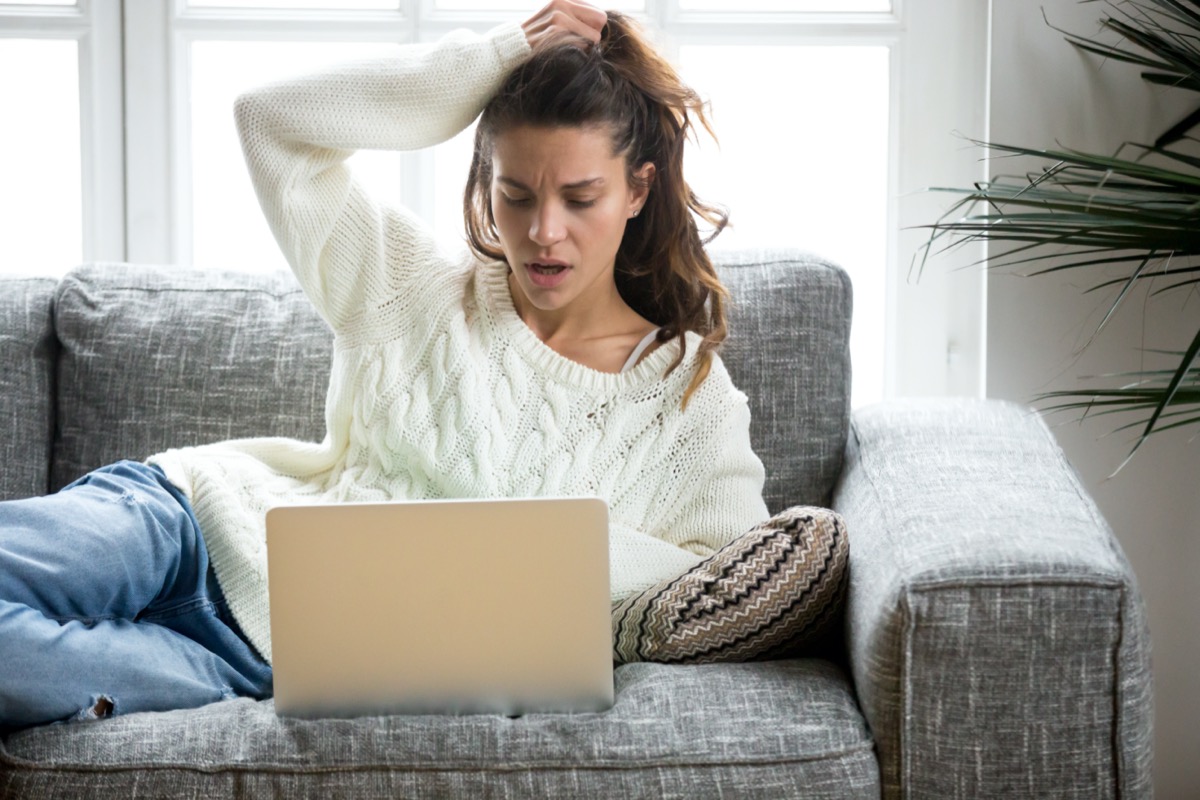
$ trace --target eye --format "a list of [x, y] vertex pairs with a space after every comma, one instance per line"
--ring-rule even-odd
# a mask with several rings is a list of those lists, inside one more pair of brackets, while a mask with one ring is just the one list
[[528, 207], [532, 202], [529, 198], [521, 197], [513, 197], [503, 193], [500, 193], [504, 203], [509, 206], [520, 208]]
[[596, 199], [584, 200], [576, 200], [568, 200], [568, 205], [573, 208], [582, 209], [592, 208], [596, 203]]

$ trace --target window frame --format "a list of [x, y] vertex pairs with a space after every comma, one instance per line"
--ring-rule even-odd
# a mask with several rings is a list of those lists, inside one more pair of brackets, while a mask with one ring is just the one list
[[[909, 262], [926, 238], [920, 227], [936, 219], [948, 205], [945, 196], [920, 191], [929, 186], [964, 186], [986, 177], [980, 152], [950, 135], [951, 130], [986, 139], [988, 1], [892, 0], [891, 12], [812, 13], [684, 11], [677, 0], [645, 0], [644, 14], [670, 57], [688, 44], [843, 44], [888, 46], [891, 69], [887, 233], [884, 397], [949, 394], [983, 396], [985, 286], [982, 267], [959, 269], [983, 258], [982, 244], [934, 256], [918, 284], [909, 275]], [[84, 261], [113, 260], [167, 264], [191, 262], [190, 44], [204, 38], [299, 40], [430, 41], [457, 27], [487, 28], [520, 17], [520, 11], [476, 12], [436, 9], [435, 0], [402, 0], [395, 11], [188, 8], [186, 0], [81, 0], [67, 7], [0, 5], [0, 37], [73, 39], [79, 42]], [[432, 153], [404, 153], [404, 202], [420, 215], [430, 217]], [[951, 49], [953, 69], [946, 69], [944, 50]]]
[[122, 67], [121, 4], [96, 0], [78, 0], [74, 5], [46, 6], [0, 4], [0, 39], [34, 39], [76, 41], [79, 79], [82, 217], [82, 261], [121, 260], [125, 257], [125, 199]]

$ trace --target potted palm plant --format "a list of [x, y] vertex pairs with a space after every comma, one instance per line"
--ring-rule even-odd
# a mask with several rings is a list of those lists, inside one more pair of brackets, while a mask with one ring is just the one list
[[[1000, 175], [968, 189], [938, 188], [959, 198], [930, 229], [918, 269], [934, 250], [982, 241], [988, 243], [990, 267], [1017, 267], [1034, 276], [1070, 270], [1086, 274], [1090, 292], [1109, 292], [1096, 333], [1101, 332], [1141, 282], [1153, 280], [1153, 294], [1193, 292], [1200, 283], [1200, 159], [1187, 151], [1197, 141], [1188, 134], [1200, 121], [1199, 108], [1174, 125], [1151, 144], [1126, 143], [1112, 155], [977, 142], [994, 153], [1038, 159], [1040, 168], [1021, 175]], [[1133, 427], [1139, 431], [1130, 458], [1152, 433], [1200, 424], [1200, 301], [1182, 307], [1195, 318], [1195, 335], [1176, 349], [1154, 352], [1167, 360], [1165, 368], [1096, 376], [1080, 388], [1043, 394], [1037, 400], [1046, 411], [1073, 411], [1087, 417], [1132, 412], [1134, 422], [1119, 416], [1118, 429]], [[1105, 58], [1138, 65], [1147, 83], [1200, 92], [1200, 3], [1195, 0], [1127, 0], [1108, 4], [1101, 20], [1101, 36], [1117, 34], [1113, 44], [1061, 31], [1074, 46]]]

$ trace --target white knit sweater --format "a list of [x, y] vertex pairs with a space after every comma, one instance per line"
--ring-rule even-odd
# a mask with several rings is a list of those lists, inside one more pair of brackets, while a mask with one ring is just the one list
[[247, 439], [169, 451], [151, 458], [192, 501], [219, 580], [234, 615], [260, 654], [271, 660], [264, 524], [265, 511], [275, 505], [325, 501], [590, 495], [607, 499], [610, 511], [610, 571], [613, 602], [685, 570], [765, 518], [762, 465], [750, 447], [748, 406], [718, 359], [684, 412], [680, 401], [693, 374], [699, 336], [688, 334], [688, 357], [669, 377], [663, 375], [678, 351], [676, 342], [665, 344], [622, 375], [599, 372], [564, 358], [540, 341], [515, 313], [503, 263], [482, 263], [466, 254], [451, 258], [440, 253], [426, 228], [405, 209], [382, 207], [355, 183], [343, 161], [357, 148], [417, 149], [447, 140], [471, 123], [507, 72], [529, 55], [521, 27], [507, 24], [482, 37], [457, 31], [433, 45], [400, 47], [393, 57], [362, 62], [253, 91], [239, 99], [236, 112], [249, 170], [271, 228], [307, 295], [335, 333], [332, 373], [326, 403], [326, 437], [319, 445], [282, 438]]

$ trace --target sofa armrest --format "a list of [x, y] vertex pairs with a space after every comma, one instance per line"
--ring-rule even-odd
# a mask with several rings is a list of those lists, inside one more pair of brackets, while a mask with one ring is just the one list
[[924, 400], [888, 402], [854, 413], [843, 472], [832, 505], [846, 518], [851, 555], [846, 625], [851, 668], [862, 708], [876, 740], [885, 797], [1149, 797], [1152, 720], [1149, 639], [1141, 597], [1131, 570], [1115, 538], [1044, 424], [1028, 409], [999, 401]]

